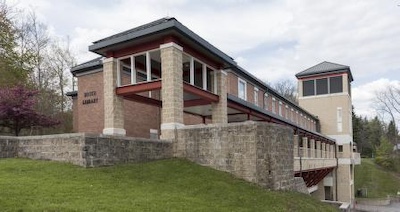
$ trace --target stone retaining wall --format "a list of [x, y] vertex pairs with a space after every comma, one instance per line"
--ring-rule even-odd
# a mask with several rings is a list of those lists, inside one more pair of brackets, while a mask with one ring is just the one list
[[289, 128], [269, 123], [253, 122], [246, 122], [242, 123], [205, 125], [188, 126], [176, 130], [177, 136], [174, 147], [175, 156], [186, 158], [199, 164], [207, 166], [223, 171], [229, 172], [238, 177], [258, 184], [265, 188], [289, 190], [295, 189], [293, 166], [293, 130]]
[[66, 134], [39, 136], [15, 137], [6, 137], [0, 136], [0, 158], [5, 158], [18, 157], [36, 159], [60, 161], [66, 162], [85, 167], [93, 167], [113, 165], [118, 163], [137, 162], [142, 162], [160, 159], [172, 158], [172, 142], [140, 138], [134, 138], [88, 134], [78, 133], [76, 134]]

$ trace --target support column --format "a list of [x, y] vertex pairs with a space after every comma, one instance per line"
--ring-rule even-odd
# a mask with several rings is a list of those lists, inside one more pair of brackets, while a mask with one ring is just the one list
[[302, 151], [302, 157], [309, 157], [308, 154], [308, 144], [307, 146], [308, 142], [308, 138], [307, 137], [303, 137], [302, 140], [303, 147], [301, 148], [303, 148]]
[[310, 156], [308, 157], [312, 158], [315, 158], [316, 157], [315, 152], [315, 141], [316, 140], [312, 139], [310, 141], [310, 150], [311, 148], [310, 152]]
[[219, 101], [216, 103], [212, 103], [212, 123], [226, 123], [228, 122], [227, 109], [227, 84], [226, 82], [227, 74], [225, 71], [221, 70], [216, 73], [216, 86], [217, 94], [219, 97]]
[[323, 142], [322, 145], [322, 151], [321, 149], [322, 154], [322, 158], [326, 158], [326, 143]]
[[184, 126], [183, 117], [183, 93], [182, 60], [182, 54], [183, 48], [173, 42], [160, 45], [161, 53], [162, 84], [161, 92], [162, 96], [161, 129], [161, 139], [175, 139], [175, 134], [174, 129], [180, 128]]
[[317, 149], [316, 147], [316, 158], [321, 158], [321, 142], [317, 140], [315, 146], [316, 144]]
[[104, 97], [104, 125], [103, 134], [112, 135], [126, 135], [126, 131], [124, 128], [124, 119], [123, 112], [124, 114], [123, 103], [123, 98], [116, 95], [115, 89], [117, 86], [117, 64], [116, 59], [112, 58], [107, 58], [103, 60], [103, 75]]
[[298, 135], [294, 135], [293, 140], [293, 146], [294, 150], [293, 151], [294, 155], [293, 156], [295, 157], [299, 157], [299, 151], [298, 147], [299, 149], [299, 143], [298, 145], [299, 141], [299, 137]]

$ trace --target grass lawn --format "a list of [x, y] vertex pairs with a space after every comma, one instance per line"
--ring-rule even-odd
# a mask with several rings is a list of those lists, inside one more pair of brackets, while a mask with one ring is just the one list
[[367, 188], [368, 192], [368, 198], [384, 198], [388, 195], [396, 195], [399, 190], [400, 192], [400, 179], [395, 173], [384, 170], [375, 164], [372, 159], [368, 159], [364, 158], [360, 165], [355, 166], [355, 190], [362, 188]]
[[292, 192], [272, 192], [235, 178], [229, 174], [197, 165], [188, 161], [175, 159], [159, 161], [142, 164], [129, 164], [110, 167], [94, 168], [87, 169], [63, 163], [22, 159], [0, 159], [0, 211], [308, 211], [336, 211], [335, 209], [305, 195]]

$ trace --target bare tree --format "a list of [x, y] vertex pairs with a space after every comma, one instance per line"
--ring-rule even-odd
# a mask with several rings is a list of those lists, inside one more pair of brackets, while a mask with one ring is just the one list
[[50, 53], [47, 59], [48, 69], [54, 74], [56, 83], [56, 88], [60, 96], [60, 112], [64, 112], [66, 108], [67, 100], [65, 97], [65, 89], [69, 82], [68, 72], [70, 68], [76, 65], [76, 60], [70, 49], [69, 44], [69, 39], [65, 42], [60, 41], [56, 42], [53, 42], [50, 49]]
[[375, 97], [374, 104], [375, 108], [380, 115], [381, 115], [382, 119], [387, 119], [386, 116], [389, 116], [391, 121], [392, 120], [396, 122], [400, 121], [400, 84], [399, 86], [389, 85], [386, 89], [382, 91], [376, 92]]
[[295, 83], [288, 79], [286, 80], [279, 81], [274, 84], [273, 83], [273, 88], [280, 94], [292, 102], [296, 104], [298, 104], [297, 97], [297, 89]]

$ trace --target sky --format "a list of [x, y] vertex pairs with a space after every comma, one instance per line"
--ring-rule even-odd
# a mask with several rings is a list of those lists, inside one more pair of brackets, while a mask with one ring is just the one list
[[8, 0], [7, 2], [27, 10], [34, 10], [40, 21], [47, 25], [52, 35], [62, 38], [70, 38], [71, 47], [76, 54], [79, 62], [84, 62], [98, 56], [88, 51], [88, 47], [93, 42], [116, 33], [165, 17], [173, 17], [200, 36], [233, 58], [238, 64], [257, 77], [272, 84], [285, 79], [296, 81], [295, 74], [321, 62], [327, 61], [350, 66], [354, 79], [352, 86], [352, 99], [356, 114], [369, 117], [375, 116], [374, 101], [375, 93], [390, 85], [400, 87], [400, 0], [325, 0], [321, 1], [309, 0], [204, 0], [200, 1], [186, 0], [22, 0]]

